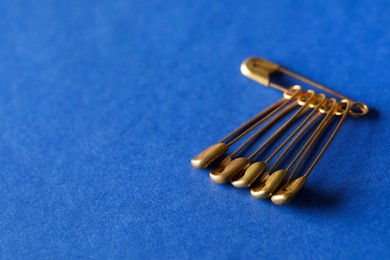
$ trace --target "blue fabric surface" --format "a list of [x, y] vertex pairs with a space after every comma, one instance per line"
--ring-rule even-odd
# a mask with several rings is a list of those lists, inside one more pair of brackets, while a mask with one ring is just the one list
[[[390, 258], [389, 189], [389, 128], [390, 4], [388, 0], [368, 1], [248, 1], [151, 1], [1, 1], [0, 6], [0, 135], [1, 139], [0, 152], [0, 253], [3, 258], [35, 259], [46, 258], [192, 258], [211, 259], [262, 258], [379, 259]], [[255, 55], [275, 61], [368, 104], [373, 110], [365, 119], [349, 118], [307, 182], [304, 190], [291, 205], [281, 207], [252, 198], [247, 190], [239, 190], [227, 185], [216, 185], [208, 178], [208, 172], [193, 169], [189, 163], [192, 157], [218, 140], [262, 109], [280, 98], [280, 92], [257, 85], [240, 74], [239, 67], [244, 58]]]

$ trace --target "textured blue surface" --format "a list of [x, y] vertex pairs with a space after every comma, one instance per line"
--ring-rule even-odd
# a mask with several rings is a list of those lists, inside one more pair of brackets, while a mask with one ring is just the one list
[[[203, 1], [1, 1], [0, 6], [0, 138], [0, 252], [3, 258], [106, 258], [129, 257], [156, 258], [267, 258], [377, 259], [390, 257], [389, 184], [389, 127], [390, 1], [247, 1]], [[365, 119], [348, 119], [307, 183], [303, 191], [290, 206], [281, 207], [253, 199], [248, 191], [212, 184], [207, 172], [193, 169], [189, 162], [191, 157], [219, 139], [263, 108], [280, 98], [279, 92], [261, 87], [241, 75], [238, 67], [243, 59], [253, 55], [261, 56], [277, 62], [367, 103], [374, 111]]]

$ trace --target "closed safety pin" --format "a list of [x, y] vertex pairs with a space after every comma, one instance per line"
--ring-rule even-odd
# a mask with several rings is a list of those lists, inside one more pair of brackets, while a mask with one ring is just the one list
[[[283, 97], [272, 105], [265, 109], [217, 143], [211, 146], [191, 160], [192, 165], [197, 168], [205, 168], [215, 164], [215, 162], [225, 156], [221, 162], [211, 169], [210, 176], [213, 181], [220, 184], [230, 182], [237, 188], [251, 188], [251, 194], [256, 198], [265, 199], [270, 197], [274, 204], [282, 205], [291, 201], [302, 187], [315, 166], [329, 146], [348, 115], [359, 118], [367, 114], [369, 109], [364, 103], [354, 101], [337, 92], [297, 74], [269, 61], [259, 58], [249, 58], [242, 63], [241, 72], [246, 76], [264, 85], [283, 91]], [[299, 178], [295, 178], [310, 154], [314, 152], [313, 148], [319, 141], [321, 136], [326, 134], [327, 128], [335, 117], [340, 117], [338, 124], [323, 147], [305, 173], [301, 173]], [[329, 98], [323, 93], [316, 94], [313, 90], [303, 91], [301, 87], [297, 85], [287, 88], [271, 81], [271, 75], [280, 73], [299, 80], [327, 93], [335, 98]], [[247, 150], [255, 143], [259, 137], [266, 134], [278, 121], [282, 124], [256, 149], [251, 154], [247, 154]], [[295, 151], [295, 155], [286, 168], [279, 166], [282, 161], [287, 159], [286, 155]], [[297, 152], [295, 147], [299, 145], [303, 137], [309, 134], [315, 125], [317, 125], [301, 149]], [[272, 152], [264, 159], [258, 157], [266, 148]], [[229, 155], [228, 150], [239, 142], [243, 143]], [[283, 137], [294, 124], [298, 124], [286, 138]], [[292, 116], [287, 116], [292, 110], [296, 110]], [[275, 140], [279, 140], [281, 144], [275, 146]], [[248, 135], [252, 135], [248, 139], [244, 140]], [[334, 99], [339, 97], [341, 101]]]

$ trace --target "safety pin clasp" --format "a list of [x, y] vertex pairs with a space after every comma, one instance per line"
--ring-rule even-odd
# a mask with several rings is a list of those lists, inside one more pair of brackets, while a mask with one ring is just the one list
[[194, 157], [191, 161], [192, 166], [199, 169], [208, 167], [210, 164], [227, 152], [227, 151], [229, 147], [224, 143], [218, 143], [209, 147], [201, 153]]
[[257, 178], [263, 173], [267, 166], [267, 162], [256, 162], [248, 166], [248, 167], [242, 175], [238, 176], [231, 180], [232, 185], [237, 188], [246, 188], [250, 187]]
[[278, 170], [270, 175], [264, 182], [259, 182], [261, 183], [257, 186], [251, 189], [251, 193], [253, 197], [260, 199], [268, 199], [277, 189], [281, 184], [288, 173], [286, 170], [282, 169]]
[[271, 199], [274, 204], [278, 205], [282, 205], [286, 204], [292, 200], [300, 190], [305, 183], [307, 179], [307, 176], [301, 176], [285, 186], [285, 187], [281, 189], [271, 196]]

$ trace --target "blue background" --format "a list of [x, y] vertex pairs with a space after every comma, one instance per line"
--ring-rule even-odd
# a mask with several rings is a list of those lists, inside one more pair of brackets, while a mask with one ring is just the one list
[[[119, 257], [156, 258], [249, 258], [272, 257], [277, 259], [313, 257], [327, 259], [341, 258], [358, 259], [390, 258], [389, 189], [389, 130], [390, 2], [385, 1], [199, 1], [0, 1], [0, 171], [0, 252], [3, 258], [115, 258]], [[228, 185], [216, 185], [208, 178], [208, 172], [192, 169], [190, 159], [262, 109], [280, 98], [280, 92], [260, 86], [240, 74], [239, 67], [244, 58], [254, 55], [275, 61], [368, 104], [374, 111], [364, 119], [349, 118], [314, 171], [301, 194], [289, 206], [281, 207], [252, 198], [247, 190], [237, 190]]]

